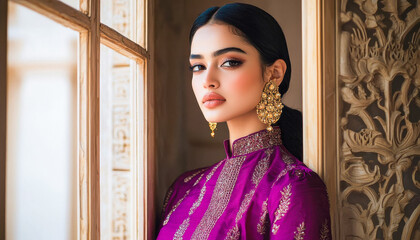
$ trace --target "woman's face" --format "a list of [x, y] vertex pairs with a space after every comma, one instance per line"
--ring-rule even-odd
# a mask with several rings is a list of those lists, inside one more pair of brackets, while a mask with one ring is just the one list
[[191, 68], [193, 72], [192, 83], [192, 87], [199, 105], [207, 121], [212, 122], [224, 122], [247, 116], [251, 114], [257, 115], [255, 108], [259, 101], [264, 85], [260, 56], [258, 51], [242, 37], [233, 34], [229, 26], [221, 24], [207, 24], [197, 30], [192, 40], [190, 60]]

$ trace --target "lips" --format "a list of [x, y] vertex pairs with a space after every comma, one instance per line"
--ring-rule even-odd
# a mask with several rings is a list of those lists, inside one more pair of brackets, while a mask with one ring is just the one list
[[208, 108], [213, 108], [218, 106], [224, 103], [227, 100], [219, 94], [212, 92], [205, 94], [202, 100], [203, 105]]

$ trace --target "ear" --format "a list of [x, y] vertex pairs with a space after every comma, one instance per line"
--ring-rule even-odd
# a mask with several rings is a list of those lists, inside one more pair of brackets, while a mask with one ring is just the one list
[[285, 73], [287, 69], [287, 66], [284, 60], [280, 59], [278, 59], [270, 66], [269, 66], [267, 70], [269, 71], [269, 79], [272, 79], [278, 87], [280, 85], [283, 80]]

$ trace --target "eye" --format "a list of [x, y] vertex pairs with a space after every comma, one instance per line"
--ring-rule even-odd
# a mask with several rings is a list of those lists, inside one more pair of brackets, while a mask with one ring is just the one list
[[242, 63], [242, 61], [234, 60], [228, 60], [226, 61], [220, 66], [225, 67], [236, 67], [241, 65]]
[[195, 65], [193, 65], [189, 67], [192, 72], [197, 72], [203, 70], [205, 70], [205, 67], [203, 65], [197, 64]]

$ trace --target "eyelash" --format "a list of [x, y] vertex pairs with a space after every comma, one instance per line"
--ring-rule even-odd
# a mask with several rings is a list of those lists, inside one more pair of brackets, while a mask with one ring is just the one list
[[242, 63], [242, 61], [230, 59], [231, 60], [226, 60], [222, 65], [222, 66], [229, 62], [229, 63], [233, 64], [232, 63], [234, 64], [230, 66], [226, 66], [232, 68], [240, 66]]
[[[221, 66], [225, 65], [226, 63], [230, 63], [230, 66], [224, 66], [230, 68], [234, 68], [240, 66], [244, 62], [237, 60], [230, 59], [232, 60], [228, 60], [224, 61], [222, 65]], [[203, 65], [197, 64], [195, 65], [193, 65], [188, 68], [191, 70], [191, 71], [196, 72], [204, 69], [205, 67]], [[197, 67], [201, 68], [198, 70], [193, 70]]]
[[[204, 68], [204, 66], [199, 64], [195, 64], [197, 65], [193, 65], [188, 68], [193, 72], [197, 72], [199, 70], [195, 70], [193, 69], [197, 67]], [[200, 70], [202, 70], [201, 68]]]

